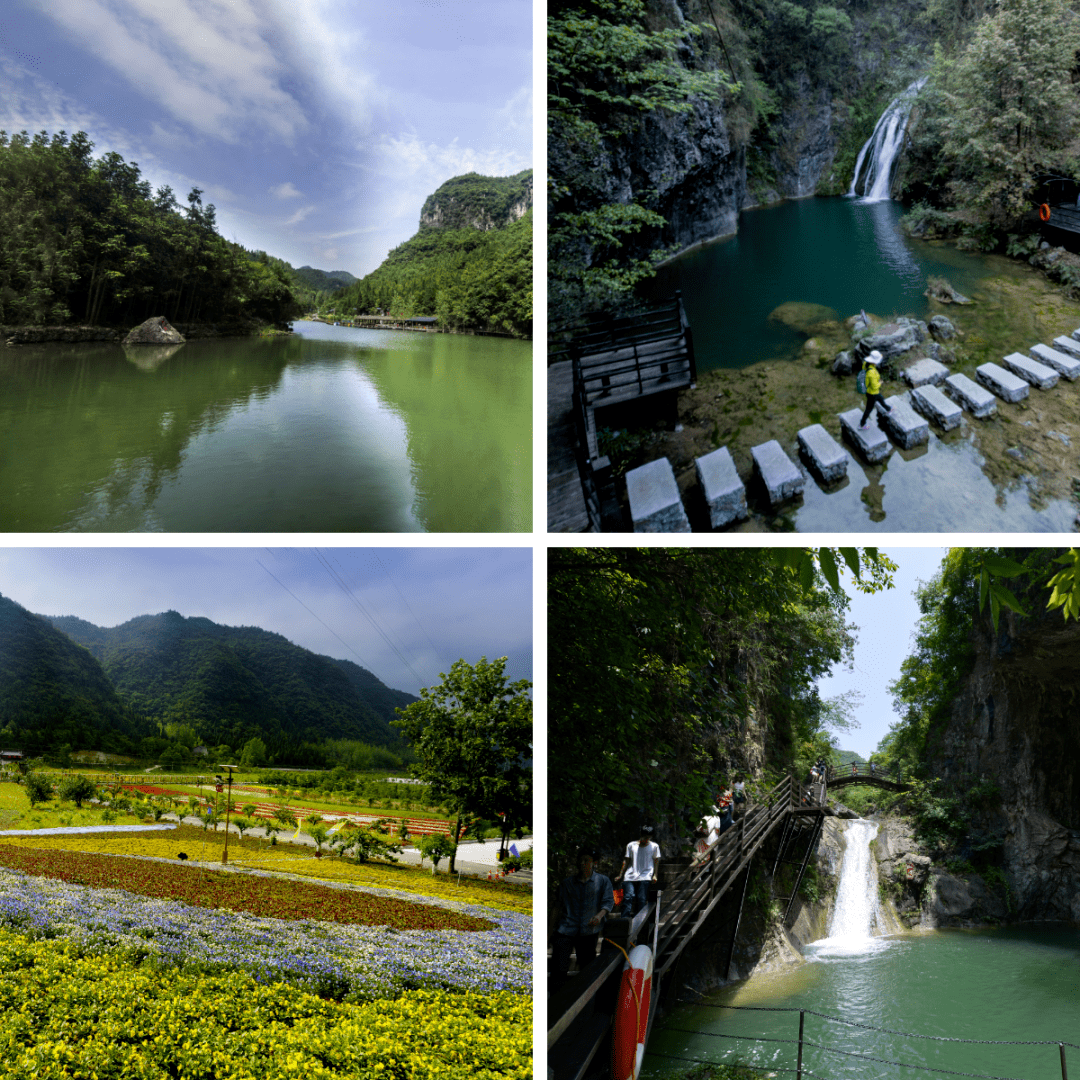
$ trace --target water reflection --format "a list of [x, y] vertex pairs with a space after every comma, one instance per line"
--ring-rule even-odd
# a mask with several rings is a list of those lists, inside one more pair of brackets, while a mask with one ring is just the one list
[[215, 531], [507, 531], [531, 528], [531, 348], [523, 342], [320, 327], [291, 339], [194, 341], [175, 347], [29, 346], [0, 354], [0, 527], [6, 530]]

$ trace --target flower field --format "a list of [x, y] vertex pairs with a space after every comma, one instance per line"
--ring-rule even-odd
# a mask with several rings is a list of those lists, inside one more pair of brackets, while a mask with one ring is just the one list
[[[239, 840], [234, 835], [230, 840], [230, 864], [236, 867], [274, 871], [309, 878], [477, 904], [529, 914], [532, 910], [532, 892], [511, 886], [466, 879], [460, 884], [445, 876], [432, 876], [429, 872], [405, 865], [367, 862], [360, 864], [334, 857], [314, 858], [311, 848], [283, 843], [270, 848], [264, 841]], [[191, 826], [182, 826], [164, 833], [70, 835], [51, 837], [0, 837], [0, 844], [56, 851], [62, 850], [124, 855], [136, 855], [174, 859], [182, 849], [194, 860], [220, 862], [224, 836]]]
[[314, 857], [311, 848], [230, 838], [230, 871], [205, 866], [219, 861], [225, 836], [185, 825], [166, 833], [0, 837], [0, 1076], [23, 1078], [256, 1080], [298, 1077], [409, 1080], [525, 1080], [532, 1075], [532, 901], [527, 893], [479, 882], [461, 884], [411, 868]]
[[242, 972], [218, 975], [176, 973], [167, 979], [118, 956], [83, 955], [70, 943], [30, 941], [24, 936], [0, 929], [0, 1054], [5, 1078], [49, 1080], [60, 1077], [207, 1080], [279, 1080], [286, 1078], [386, 1077], [395, 1080], [525, 1080], [531, 1076], [531, 997], [506, 992], [490, 994], [408, 991], [393, 998], [357, 1004], [327, 1000], [281, 984], [267, 985]]
[[428, 905], [413, 904], [394, 898], [376, 897], [364, 892], [332, 889], [316, 884], [237, 874], [153, 860], [141, 860], [71, 851], [44, 851], [29, 847], [0, 844], [0, 866], [97, 888], [118, 888], [139, 895], [177, 900], [202, 907], [221, 908], [284, 919], [317, 919], [335, 922], [390, 926], [396, 929], [437, 929], [482, 930], [491, 926], [483, 920]]

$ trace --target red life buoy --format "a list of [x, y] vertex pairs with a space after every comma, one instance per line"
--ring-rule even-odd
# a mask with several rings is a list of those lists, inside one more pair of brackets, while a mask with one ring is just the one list
[[1041, 221], [1046, 222], [1050, 220], [1051, 214], [1051, 209], [1048, 203], [1042, 203], [1039, 209], [1039, 214]]
[[650, 1007], [653, 954], [648, 946], [640, 945], [631, 950], [624, 968], [615, 1010], [612, 1050], [612, 1080], [637, 1080], [643, 1059]]

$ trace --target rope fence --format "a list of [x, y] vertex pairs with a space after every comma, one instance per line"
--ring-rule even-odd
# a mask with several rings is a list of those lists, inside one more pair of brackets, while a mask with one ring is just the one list
[[[1080, 1049], [1080, 1045], [1061, 1040], [987, 1040], [931, 1035], [902, 1031], [859, 1022], [812, 1010], [788, 1007], [741, 1006], [718, 1004], [703, 1007], [751, 1012], [799, 1013], [799, 1035], [797, 1039], [739, 1035], [685, 1028], [665, 1027], [665, 1031], [739, 1041], [797, 1047], [797, 1063], [795, 1068], [770, 1065], [764, 1069], [739, 1063], [738, 1067], [752, 1071], [766, 1071], [769, 1075], [782, 1072], [794, 1073], [797, 1080], [804, 1076], [825, 1078], [803, 1065], [803, 1051], [807, 1048], [852, 1059], [860, 1063], [882, 1064], [944, 1076], [970, 1077], [979, 1080], [1024, 1080], [1019, 1078], [963, 1071], [894, 1060], [845, 1050], [808, 1040], [804, 1036], [805, 1016], [813, 1016], [852, 1028], [929, 1041], [990, 1046], [1055, 1046], [1059, 1049], [1061, 1080], [1068, 1080], [1064, 1048]], [[649, 1049], [647, 1053], [654, 1057], [700, 1064], [721, 1064], [716, 1062]]]

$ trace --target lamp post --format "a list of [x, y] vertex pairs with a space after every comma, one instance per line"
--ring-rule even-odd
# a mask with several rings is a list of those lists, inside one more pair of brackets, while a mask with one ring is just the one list
[[[237, 765], [218, 765], [222, 770], [228, 770], [227, 816], [226, 825], [226, 835], [222, 861], [223, 865], [227, 865], [228, 858], [229, 823], [231, 808], [231, 790], [234, 771], [240, 767]], [[220, 777], [215, 778], [220, 781]]]

